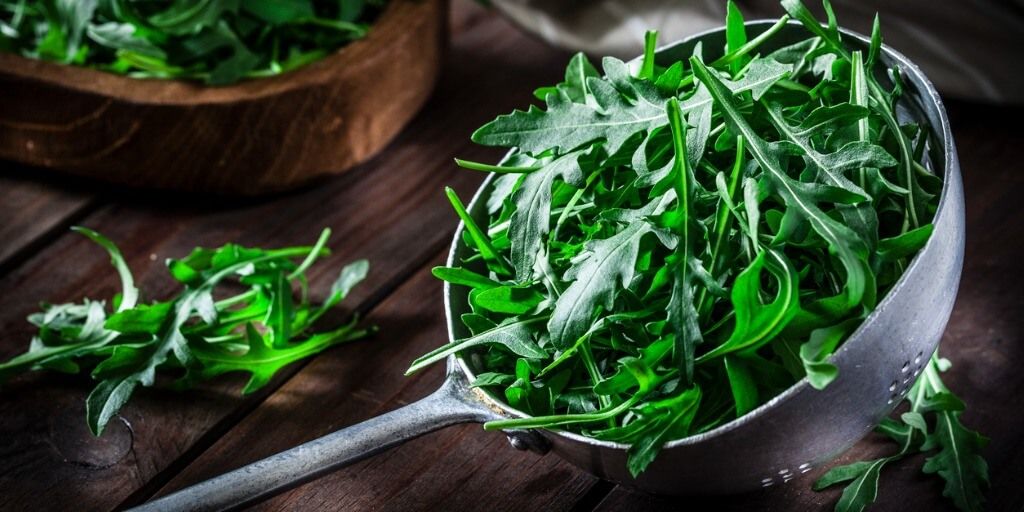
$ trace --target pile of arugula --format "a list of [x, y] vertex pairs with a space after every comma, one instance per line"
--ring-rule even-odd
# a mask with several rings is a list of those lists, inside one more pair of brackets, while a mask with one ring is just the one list
[[321, 58], [338, 48], [365, 35], [368, 26], [381, 10], [384, 0], [225, 0], [209, 1], [159, 0], [142, 2], [126, 0], [0, 0], [0, 49], [33, 58], [91, 67], [135, 77], [175, 78], [199, 80], [215, 85], [229, 84], [241, 79], [274, 75], [294, 69]]
[[[649, 34], [643, 59], [633, 65], [605, 57], [601, 74], [581, 53], [572, 58], [562, 83], [535, 92], [547, 105], [498, 117], [472, 134], [478, 144], [514, 148], [500, 166], [458, 160], [465, 168], [498, 173], [488, 200], [489, 222], [478, 226], [451, 190], [448, 197], [466, 226], [466, 241], [474, 253], [462, 266], [434, 268], [435, 276], [467, 290], [471, 311], [460, 318], [472, 335], [439, 348], [413, 362], [411, 372], [467, 349], [482, 369], [473, 385], [492, 389], [530, 417], [490, 422], [487, 429], [544, 428], [571, 430], [598, 439], [630, 444], [628, 466], [634, 476], [643, 471], [665, 443], [714, 428], [742, 416], [805, 377], [818, 390], [838, 376], [828, 357], [872, 310], [930, 236], [942, 180], [928, 169], [929, 128], [898, 121], [895, 112], [902, 90], [899, 69], [878, 73], [881, 38], [877, 18], [867, 54], [845, 47], [829, 4], [827, 25], [820, 24], [798, 0], [782, 0], [788, 15], [756, 37], [748, 37], [740, 11], [729, 2], [724, 55], [706, 62], [700, 44], [689, 59], [662, 66], [654, 58], [656, 34]], [[874, 500], [879, 472], [885, 463], [916, 451], [935, 451], [924, 468], [946, 479], [946, 493], [963, 510], [977, 510], [987, 481], [986, 464], [979, 454], [985, 440], [958, 422], [963, 405], [940, 382], [941, 359], [934, 358], [909, 397], [910, 411], [879, 428], [902, 445], [897, 456], [832, 469], [817, 486], [850, 481], [837, 510], [858, 510]], [[791, 19], [800, 20], [810, 37], [762, 55], [757, 50]]]
[[[180, 294], [170, 299], [147, 304], [140, 301], [140, 293], [119, 249], [102, 235], [84, 228], [73, 228], [106, 249], [121, 280], [122, 292], [113, 298], [113, 312], [109, 315], [103, 301], [85, 299], [80, 303], [44, 304], [42, 312], [31, 315], [28, 320], [39, 328], [27, 352], [0, 365], [0, 383], [15, 374], [33, 370], [53, 370], [76, 374], [86, 367], [97, 384], [86, 400], [87, 426], [98, 436], [126, 402], [138, 385], [153, 386], [157, 370], [169, 370], [179, 376], [174, 385], [182, 387], [229, 372], [248, 372], [251, 377], [241, 393], [250, 394], [268, 383], [277, 371], [289, 364], [339, 344], [365, 337], [371, 331], [357, 326], [355, 321], [326, 332], [311, 332], [312, 325], [347, 296], [350, 290], [367, 276], [368, 263], [362, 259], [344, 267], [323, 304], [314, 305], [308, 300], [306, 270], [319, 258], [330, 253], [325, 247], [330, 231], [325, 229], [314, 246], [266, 250], [229, 244], [217, 249], [196, 248], [184, 259], [170, 259], [166, 262], [171, 276], [185, 287]], [[245, 287], [246, 291], [221, 298], [218, 288], [229, 277]], [[301, 291], [297, 302], [293, 296], [293, 286]]]

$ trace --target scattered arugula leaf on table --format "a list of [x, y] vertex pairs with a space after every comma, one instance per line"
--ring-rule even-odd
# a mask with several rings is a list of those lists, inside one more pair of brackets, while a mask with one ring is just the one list
[[[655, 57], [656, 33], [647, 34], [644, 56], [631, 64], [606, 56], [599, 70], [581, 53], [571, 59], [563, 82], [534, 92], [546, 105], [499, 116], [472, 134], [478, 144], [512, 148], [499, 165], [457, 160], [460, 167], [497, 174], [487, 202], [487, 218], [478, 224], [451, 190], [448, 196], [465, 226], [471, 255], [455, 267], [435, 268], [436, 276], [464, 289], [472, 311], [461, 318], [471, 335], [434, 350], [411, 363], [410, 373], [458, 352], [470, 355], [481, 373], [474, 385], [490, 389], [530, 417], [487, 422], [485, 429], [545, 428], [570, 430], [597, 439], [630, 444], [628, 470], [641, 474], [665, 443], [714, 428], [749, 412], [805, 377], [814, 388], [826, 388], [839, 374], [829, 358], [893, 285], [930, 235], [942, 179], [929, 170], [929, 130], [894, 115], [901, 93], [899, 70], [883, 70], [878, 57], [882, 36], [877, 23], [866, 55], [845, 45], [828, 2], [826, 24], [820, 24], [798, 0], [782, 0], [788, 14], [756, 37], [748, 37], [741, 13], [731, 1], [727, 7], [725, 45], [718, 59], [704, 58], [719, 49], [697, 47], [688, 59], [661, 63]], [[934, 451], [924, 469], [947, 480], [946, 494], [963, 510], [979, 509], [987, 477], [982, 438], [959, 423], [961, 405], [940, 382], [936, 358], [916, 387], [909, 412], [878, 427], [902, 446], [898, 455], [833, 469], [817, 486], [851, 481], [836, 510], [859, 510], [873, 502], [884, 465], [914, 451]], [[803, 23], [809, 37], [768, 52], [761, 49], [790, 18]]]
[[930, 474], [937, 473], [945, 482], [943, 495], [951, 499], [957, 508], [966, 512], [979, 512], [984, 509], [984, 491], [989, 485], [987, 464], [981, 453], [989, 439], [965, 427], [959, 419], [965, 405], [941, 382], [940, 373], [952, 365], [935, 354], [905, 398], [910, 410], [899, 415], [899, 421], [887, 418], [876, 430], [898, 444], [899, 450], [892, 455], [868, 461], [857, 462], [832, 468], [815, 482], [814, 489], [818, 490], [849, 481], [834, 509], [838, 512], [853, 512], [867, 509], [876, 499], [881, 471], [887, 464], [917, 453], [930, 453], [923, 467], [924, 472]]
[[[158, 370], [178, 375], [176, 385], [185, 386], [229, 372], [245, 372], [251, 376], [242, 393], [247, 395], [266, 385], [282, 367], [321, 352], [332, 346], [363, 338], [375, 329], [358, 327], [357, 320], [325, 332], [313, 332], [313, 325], [367, 276], [368, 264], [364, 259], [344, 266], [323, 304], [315, 305], [309, 299], [306, 272], [317, 259], [330, 253], [326, 247], [331, 230], [325, 229], [314, 246], [264, 249], [228, 244], [217, 249], [197, 248], [184, 258], [167, 260], [170, 275], [185, 288], [177, 295], [164, 301], [140, 304], [140, 293], [118, 247], [108, 239], [87, 228], [72, 228], [107, 250], [120, 277], [122, 292], [113, 298], [113, 311], [109, 313], [104, 302], [85, 298], [81, 303], [43, 304], [42, 311], [28, 318], [39, 329], [27, 352], [0, 364], [0, 383], [18, 373], [44, 369], [76, 374], [86, 369], [97, 384], [86, 400], [87, 423], [92, 432], [98, 436], [140, 385], [153, 386]], [[236, 281], [248, 289], [243, 292], [217, 299], [226, 280]], [[297, 301], [292, 289], [302, 290]]]

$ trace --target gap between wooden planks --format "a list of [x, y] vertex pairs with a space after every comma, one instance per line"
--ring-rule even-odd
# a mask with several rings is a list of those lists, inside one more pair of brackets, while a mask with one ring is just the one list
[[[439, 186], [454, 181], [460, 194], [470, 194], [473, 178], [447, 164], [455, 154], [486, 161], [496, 156], [465, 145], [468, 132], [497, 113], [527, 104], [529, 87], [555, 82], [566, 59], [529, 43], [493, 18], [463, 4], [456, 4], [454, 28], [458, 31], [441, 91], [419, 118], [382, 156], [349, 176], [327, 182], [295, 195], [235, 206], [234, 216], [213, 204], [174, 206], [174, 199], [146, 193], [121, 204], [82, 214], [80, 198], [28, 191], [43, 202], [55, 198], [55, 209], [3, 208], [5, 228], [22, 222], [4, 235], [4, 249], [30, 247], [1, 273], [0, 290], [8, 291], [0, 299], [0, 358], [24, 350], [31, 332], [23, 318], [41, 300], [74, 300], [83, 295], [109, 297], [117, 282], [104, 254], [77, 236], [61, 234], [75, 216], [113, 236], [129, 254], [130, 263], [155, 299], [171, 291], [159, 259], [181, 255], [196, 244], [212, 245], [234, 240], [250, 244], [308, 243], [323, 224], [339, 227], [331, 244], [344, 250], [314, 270], [320, 293], [345, 260], [379, 253], [385, 261], [372, 260], [374, 273], [354, 301], [366, 308], [403, 281], [396, 272], [383, 277], [376, 272], [406, 256], [400, 243], [370, 242], [371, 253], [360, 252], [343, 235], [366, 245], [367, 239], [346, 229], [350, 223], [392, 213], [373, 206], [368, 214], [346, 202], [366, 205], [356, 192], [373, 178], [386, 180], [400, 197], [421, 197], [387, 174], [439, 175], [437, 181], [416, 186], [432, 187], [434, 209], [445, 209]], [[948, 381], [970, 404], [964, 420], [994, 438], [987, 452], [992, 469], [993, 489], [989, 494], [992, 510], [1016, 510], [1024, 503], [1024, 470], [1017, 462], [1024, 453], [1017, 432], [1024, 430], [1024, 418], [1003, 408], [1024, 391], [1017, 367], [1024, 363], [1021, 351], [1021, 274], [1017, 270], [1024, 224], [1016, 194], [1021, 185], [1014, 152], [1023, 139], [1021, 129], [1009, 122], [1013, 110], [989, 109], [976, 113], [968, 104], [954, 113], [953, 125], [961, 149], [968, 199], [968, 252], [961, 294], [943, 345], [956, 364]], [[37, 507], [41, 495], [52, 508], [111, 509], [130, 495], [143, 498], [184, 469], [178, 485], [197, 470], [192, 460], [205, 460], [231, 439], [217, 440], [236, 423], [261, 417], [270, 401], [238, 399], [239, 379], [183, 395], [148, 389], [128, 414], [135, 432], [135, 450], [111, 467], [89, 467], [59, 458], [67, 443], [88, 441], [88, 437], [69, 437], [60, 428], [85, 430], [80, 401], [89, 388], [86, 381], [48, 373], [15, 382], [0, 394], [0, 490], [0, 510]], [[413, 503], [418, 495], [442, 505], [471, 503], [469, 491], [461, 498], [418, 493], [440, 478], [444, 489], [454, 488], [443, 479], [464, 473], [446, 467], [452, 461], [477, 464], [481, 455], [512, 453], [501, 438], [467, 426], [454, 428], [436, 441], [426, 438], [358, 466], [387, 489], [391, 471], [409, 449], [443, 458], [435, 464], [419, 463], [427, 479], [392, 495], [396, 503]], [[572, 509], [629, 510], [674, 510], [679, 500], [643, 496], [599, 483], [579, 497], [586, 482], [556, 471], [546, 475], [551, 482], [563, 481], [568, 495], [580, 498]], [[919, 475], [920, 459], [887, 469], [880, 494], [880, 509], [943, 505], [941, 486]], [[810, 479], [799, 479], [771, 492], [713, 501], [722, 508], [828, 509], [834, 497], [803, 493]], [[313, 482], [270, 503], [291, 508], [366, 504], [367, 494], [322, 488]], [[542, 469], [551, 462], [524, 453], [517, 462], [467, 478], [481, 484], [511, 474]], [[363, 400], [365, 417], [418, 396], [414, 391], [428, 389], [426, 374], [395, 395]], [[440, 218], [424, 207], [424, 219], [410, 227], [418, 241], [442, 224], [454, 226], [454, 216]], [[497, 80], [458, 62], [466, 58], [487, 60], [488, 69], [513, 69]], [[119, 445], [86, 446], [98, 457], [116, 456]], [[498, 484], [503, 492], [532, 494], [536, 487]], [[279, 215], [277, 208], [309, 208], [303, 215]], [[879, 448], [864, 442], [853, 453], [859, 456]], [[459, 453], [464, 443], [478, 452], [472, 460]], [[509, 500], [485, 489], [480, 497]], [[568, 506], [567, 500], [547, 503], [554, 509]], [[10, 190], [0, 182], [0, 199]], [[425, 259], [437, 251], [418, 252]], [[372, 234], [389, 236], [386, 228]], [[452, 118], [452, 108], [464, 117]], [[421, 146], [422, 156], [409, 146]]]
[[[521, 83], [544, 84], [558, 79], [565, 58], [535, 43], [526, 42], [505, 23], [487, 15], [465, 25], [451, 52], [440, 92], [412, 126], [380, 157], [348, 175], [287, 196], [237, 204], [227, 211], [213, 201], [185, 204], [181, 197], [138, 191], [81, 221], [119, 242], [149, 299], [166, 297], [174, 288], [160, 262], [166, 257], [183, 255], [197, 244], [210, 246], [232, 241], [250, 245], [273, 246], [310, 243], [324, 224], [336, 228], [331, 245], [340, 251], [312, 269], [313, 293], [321, 296], [343, 262], [363, 256], [372, 260], [371, 276], [348, 303], [364, 309], [385, 296], [427, 257], [446, 245], [456, 220], [441, 195], [443, 185], [451, 185], [467, 197], [483, 176], [456, 169], [450, 159], [456, 155], [492, 160], [499, 154], [468, 146], [468, 134], [493, 114], [528, 102], [529, 92]], [[0, 397], [0, 437], [12, 441], [0, 454], [0, 487], [8, 490], [0, 500], [0, 509], [29, 508], [43, 494], [51, 506], [109, 510], [130, 497], [143, 498], [169, 478], [262, 400], [268, 393], [245, 400], [236, 396], [240, 379], [220, 380], [183, 395], [159, 389], [141, 391], [122, 412], [128, 423], [114, 424], [110, 435], [95, 441], [87, 436], [81, 411], [72, 411], [90, 389], [89, 381], [46, 374], [13, 380]], [[0, 323], [6, 336], [0, 341], [0, 358], [23, 351], [32, 332], [23, 319], [41, 300], [62, 301], [113, 295], [117, 281], [104, 253], [79, 236], [66, 234], [0, 279], [0, 287], [20, 292], [0, 297]], [[506, 75], [478, 74], [480, 67], [504, 60], [520, 80], [508, 81]]]
[[30, 175], [49, 171], [27, 168], [18, 164], [0, 161], [0, 240], [0, 276], [7, 273], [64, 233], [73, 223], [93, 212], [101, 204], [95, 195], [74, 187], [58, 186], [33, 179]]
[[[380, 305], [367, 319], [382, 329], [372, 341], [322, 355], [301, 370], [159, 492], [160, 496], [417, 400], [437, 388], [443, 379], [443, 363], [406, 378], [403, 373], [413, 359], [447, 340], [440, 282], [430, 274], [429, 267], [443, 263], [444, 250]], [[502, 433], [484, 432], [479, 425], [449, 427], [325, 476], [262, 504], [256, 509], [329, 510], [538, 510], [568, 510], [597, 480], [552, 455], [541, 457], [511, 449]]]
[[[947, 105], [960, 154], [966, 199], [967, 241], [964, 270], [957, 301], [939, 351], [953, 361], [953, 369], [943, 377], [947, 385], [968, 404], [962, 421], [992, 439], [985, 453], [992, 481], [986, 510], [1024, 510], [1024, 447], [1020, 433], [1024, 431], [1024, 418], [1014, 406], [1024, 392], [1024, 375], [1018, 370], [1024, 363], [1024, 318], [1020, 313], [1024, 306], [1024, 274], [1019, 271], [1020, 254], [1024, 253], [1024, 211], [1018, 198], [1024, 179], [1017, 164], [1020, 144], [1024, 141], [1024, 129], [1016, 121], [1024, 112], [1022, 108], [988, 107], [952, 101]], [[842, 485], [818, 494], [809, 487], [830, 466], [887, 455], [893, 452], [893, 445], [875, 434], [862, 441], [835, 462], [767, 492], [689, 500], [685, 503], [694, 510], [738, 511], [757, 510], [831, 510], [841, 492]], [[925, 457], [919, 455], [885, 466], [874, 511], [907, 510], [954, 511], [953, 503], [942, 496], [942, 485], [935, 476], [920, 472]], [[621, 511], [665, 512], [679, 509], [679, 499], [641, 495], [618, 486], [595, 509], [600, 512]]]

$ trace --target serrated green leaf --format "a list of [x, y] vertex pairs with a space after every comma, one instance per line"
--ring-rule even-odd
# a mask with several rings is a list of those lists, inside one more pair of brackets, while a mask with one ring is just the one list
[[638, 88], [643, 93], [634, 101], [628, 100], [607, 81], [594, 77], [587, 77], [586, 84], [598, 105], [592, 106], [571, 101], [550, 93], [546, 99], [547, 111], [532, 106], [528, 111], [517, 111], [505, 116], [501, 116], [475, 131], [472, 136], [472, 141], [489, 146], [516, 147], [535, 154], [551, 147], [551, 141], [558, 141], [557, 147], [563, 152], [568, 152], [590, 142], [603, 140], [609, 153], [615, 153], [627, 139], [637, 133], [648, 131], [656, 126], [665, 124], [663, 105], [665, 100], [653, 85]]
[[558, 299], [547, 325], [553, 345], [560, 348], [566, 348], [587, 330], [592, 314], [597, 306], [610, 307], [616, 290], [629, 285], [635, 272], [640, 240], [645, 235], [651, 232], [651, 225], [646, 220], [635, 220], [618, 233], [606, 239], [596, 240], [587, 244], [585, 252], [576, 260], [565, 276], [565, 280], [572, 282]]
[[511, 246], [511, 261], [514, 268], [517, 281], [522, 283], [533, 279], [535, 261], [543, 246], [551, 224], [552, 186], [557, 178], [568, 184], [578, 188], [583, 186], [583, 172], [579, 164], [582, 152], [570, 152], [550, 162], [539, 169], [526, 175], [517, 189], [511, 196], [516, 209], [510, 221], [508, 236]]
[[547, 317], [535, 317], [501, 324], [487, 331], [442, 346], [413, 361], [406, 373], [407, 375], [459, 351], [478, 346], [495, 344], [503, 346], [516, 355], [533, 358], [542, 358], [548, 355], [532, 339], [534, 333], [538, 326], [542, 325]]
[[467, 269], [459, 267], [433, 267], [432, 274], [439, 279], [453, 284], [471, 287], [477, 289], [489, 289], [500, 285], [501, 284], [487, 277]]
[[988, 486], [988, 475], [987, 464], [981, 454], [988, 440], [979, 434], [964, 427], [960, 421], [958, 413], [945, 411], [938, 414], [935, 433], [940, 452], [927, 459], [923, 468], [925, 473], [938, 473], [946, 482], [943, 495], [949, 497], [959, 509], [968, 512], [983, 510], [984, 491]]
[[676, 206], [666, 225], [677, 237], [674, 255], [674, 276], [668, 308], [668, 322], [673, 327], [675, 342], [675, 361], [682, 369], [687, 382], [692, 382], [696, 349], [703, 340], [695, 300], [696, 267], [700, 266], [696, 253], [697, 226], [693, 208], [695, 180], [687, 153], [686, 126], [682, 119], [682, 112], [678, 101], [673, 98], [667, 105], [667, 114], [672, 135], [673, 159], [671, 177], [676, 197]]
[[[725, 53], [728, 54], [736, 51], [743, 47], [747, 42], [747, 36], [743, 16], [739, 9], [733, 1], [729, 0], [726, 6], [726, 44]], [[730, 71], [734, 75], [740, 71], [744, 64], [743, 59], [734, 59], [729, 64]]]
[[[136, 305], [138, 293], [119, 249], [106, 238], [83, 228], [75, 228], [108, 250], [125, 288], [118, 311], [107, 317], [102, 302], [85, 300], [82, 304], [51, 305], [29, 319], [40, 328], [40, 335], [33, 339], [28, 352], [0, 365], [0, 378], [22, 371], [41, 369], [76, 372], [86, 368], [98, 384], [86, 401], [87, 424], [97, 436], [118, 413], [138, 386], [153, 386], [158, 370], [173, 369], [177, 374], [184, 370], [179, 385], [235, 369], [252, 372], [249, 392], [288, 362], [303, 358], [343, 339], [355, 339], [369, 333], [349, 325], [320, 335], [305, 332], [324, 310], [313, 311], [304, 293], [300, 301], [293, 303], [288, 275], [305, 284], [304, 270], [324, 251], [327, 229], [315, 246], [268, 250], [244, 248], [230, 243], [216, 250], [196, 248], [187, 258], [167, 262], [172, 275], [187, 286], [169, 301]], [[286, 331], [292, 341], [279, 349], [268, 347], [249, 351], [244, 358], [237, 352], [248, 340], [237, 333], [242, 326], [265, 320], [279, 342]], [[344, 269], [329, 302], [340, 300], [366, 273], [366, 262], [359, 262]], [[212, 292], [224, 279], [235, 277], [249, 286], [247, 291], [215, 301]], [[306, 257], [302, 264], [296, 265], [291, 258]], [[203, 366], [216, 360], [218, 367]], [[197, 358], [197, 349], [207, 360]]]
[[105, 328], [125, 334], [154, 334], [160, 331], [175, 304], [168, 302], [161, 302], [150, 305], [141, 304], [131, 309], [118, 312], [110, 316], [104, 323]]
[[879, 461], [875, 460], [859, 461], [845, 465], [837, 466], [832, 468], [813, 483], [813, 490], [819, 491], [831, 486], [837, 484], [854, 480], [862, 476], [874, 464]]
[[848, 308], [854, 308], [864, 295], [867, 283], [866, 272], [866, 244], [850, 228], [836, 221], [823, 212], [808, 195], [805, 189], [792, 179], [780, 165], [779, 160], [787, 150], [776, 144], [768, 144], [752, 129], [740, 112], [731, 95], [719, 79], [713, 76], [699, 60], [691, 58], [691, 64], [698, 79], [706, 85], [731, 126], [746, 139], [749, 152], [758, 162], [787, 206], [808, 221], [817, 233], [828, 243], [830, 248], [842, 262], [846, 272], [846, 283], [844, 287], [844, 301]]
[[833, 326], [816, 329], [811, 332], [809, 341], [800, 346], [800, 357], [809, 382], [814, 389], [823, 389], [838, 376], [838, 369], [828, 361], [841, 341], [857, 327], [861, 321], [858, 317]]
[[861, 512], [867, 509], [875, 500], [877, 496], [880, 473], [885, 464], [889, 462], [891, 458], [882, 458], [871, 462], [865, 467], [863, 472], [845, 488], [834, 508], [835, 512]]
[[628, 461], [627, 466], [631, 474], [635, 477], [642, 473], [653, 460], [664, 444], [688, 431], [696, 414], [701, 398], [700, 388], [695, 387], [687, 390], [674, 397], [654, 403], [646, 407], [643, 414], [647, 416], [643, 421], [650, 424], [648, 433], [631, 444], [628, 453]]
[[333, 331], [316, 334], [302, 341], [279, 347], [267, 342], [250, 322], [245, 328], [248, 350], [241, 354], [210, 345], [199, 345], [194, 348], [195, 357], [202, 365], [202, 378], [211, 378], [228, 372], [245, 372], [251, 375], [241, 394], [250, 394], [265, 386], [281, 369], [290, 364], [321, 352], [332, 346], [361, 338], [366, 335], [366, 331], [357, 329], [352, 325], [347, 325]]
[[528, 287], [501, 286], [475, 290], [470, 295], [471, 302], [476, 306], [492, 312], [510, 314], [522, 314], [532, 311], [544, 300], [544, 296], [536, 290]]
[[[794, 316], [799, 308], [798, 277], [790, 262], [781, 254], [771, 249], [760, 253], [752, 263], [738, 275], [733, 286], [731, 298], [735, 313], [735, 325], [732, 333], [726, 341], [699, 357], [697, 361], [704, 361], [730, 353], [742, 351], [752, 351], [765, 343], [781, 331]], [[766, 269], [778, 282], [778, 291], [772, 301], [763, 304], [760, 297], [762, 289], [761, 272]]]

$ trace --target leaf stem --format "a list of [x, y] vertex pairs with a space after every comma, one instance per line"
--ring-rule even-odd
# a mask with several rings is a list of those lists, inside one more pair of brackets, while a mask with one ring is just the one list
[[491, 262], [496, 266], [496, 270], [507, 275], [514, 275], [511, 267], [494, 247], [489, 237], [482, 231], [473, 218], [469, 214], [464, 205], [455, 192], [451, 187], [445, 187], [445, 192], [449, 200], [468, 232], [480, 251], [485, 260]]

